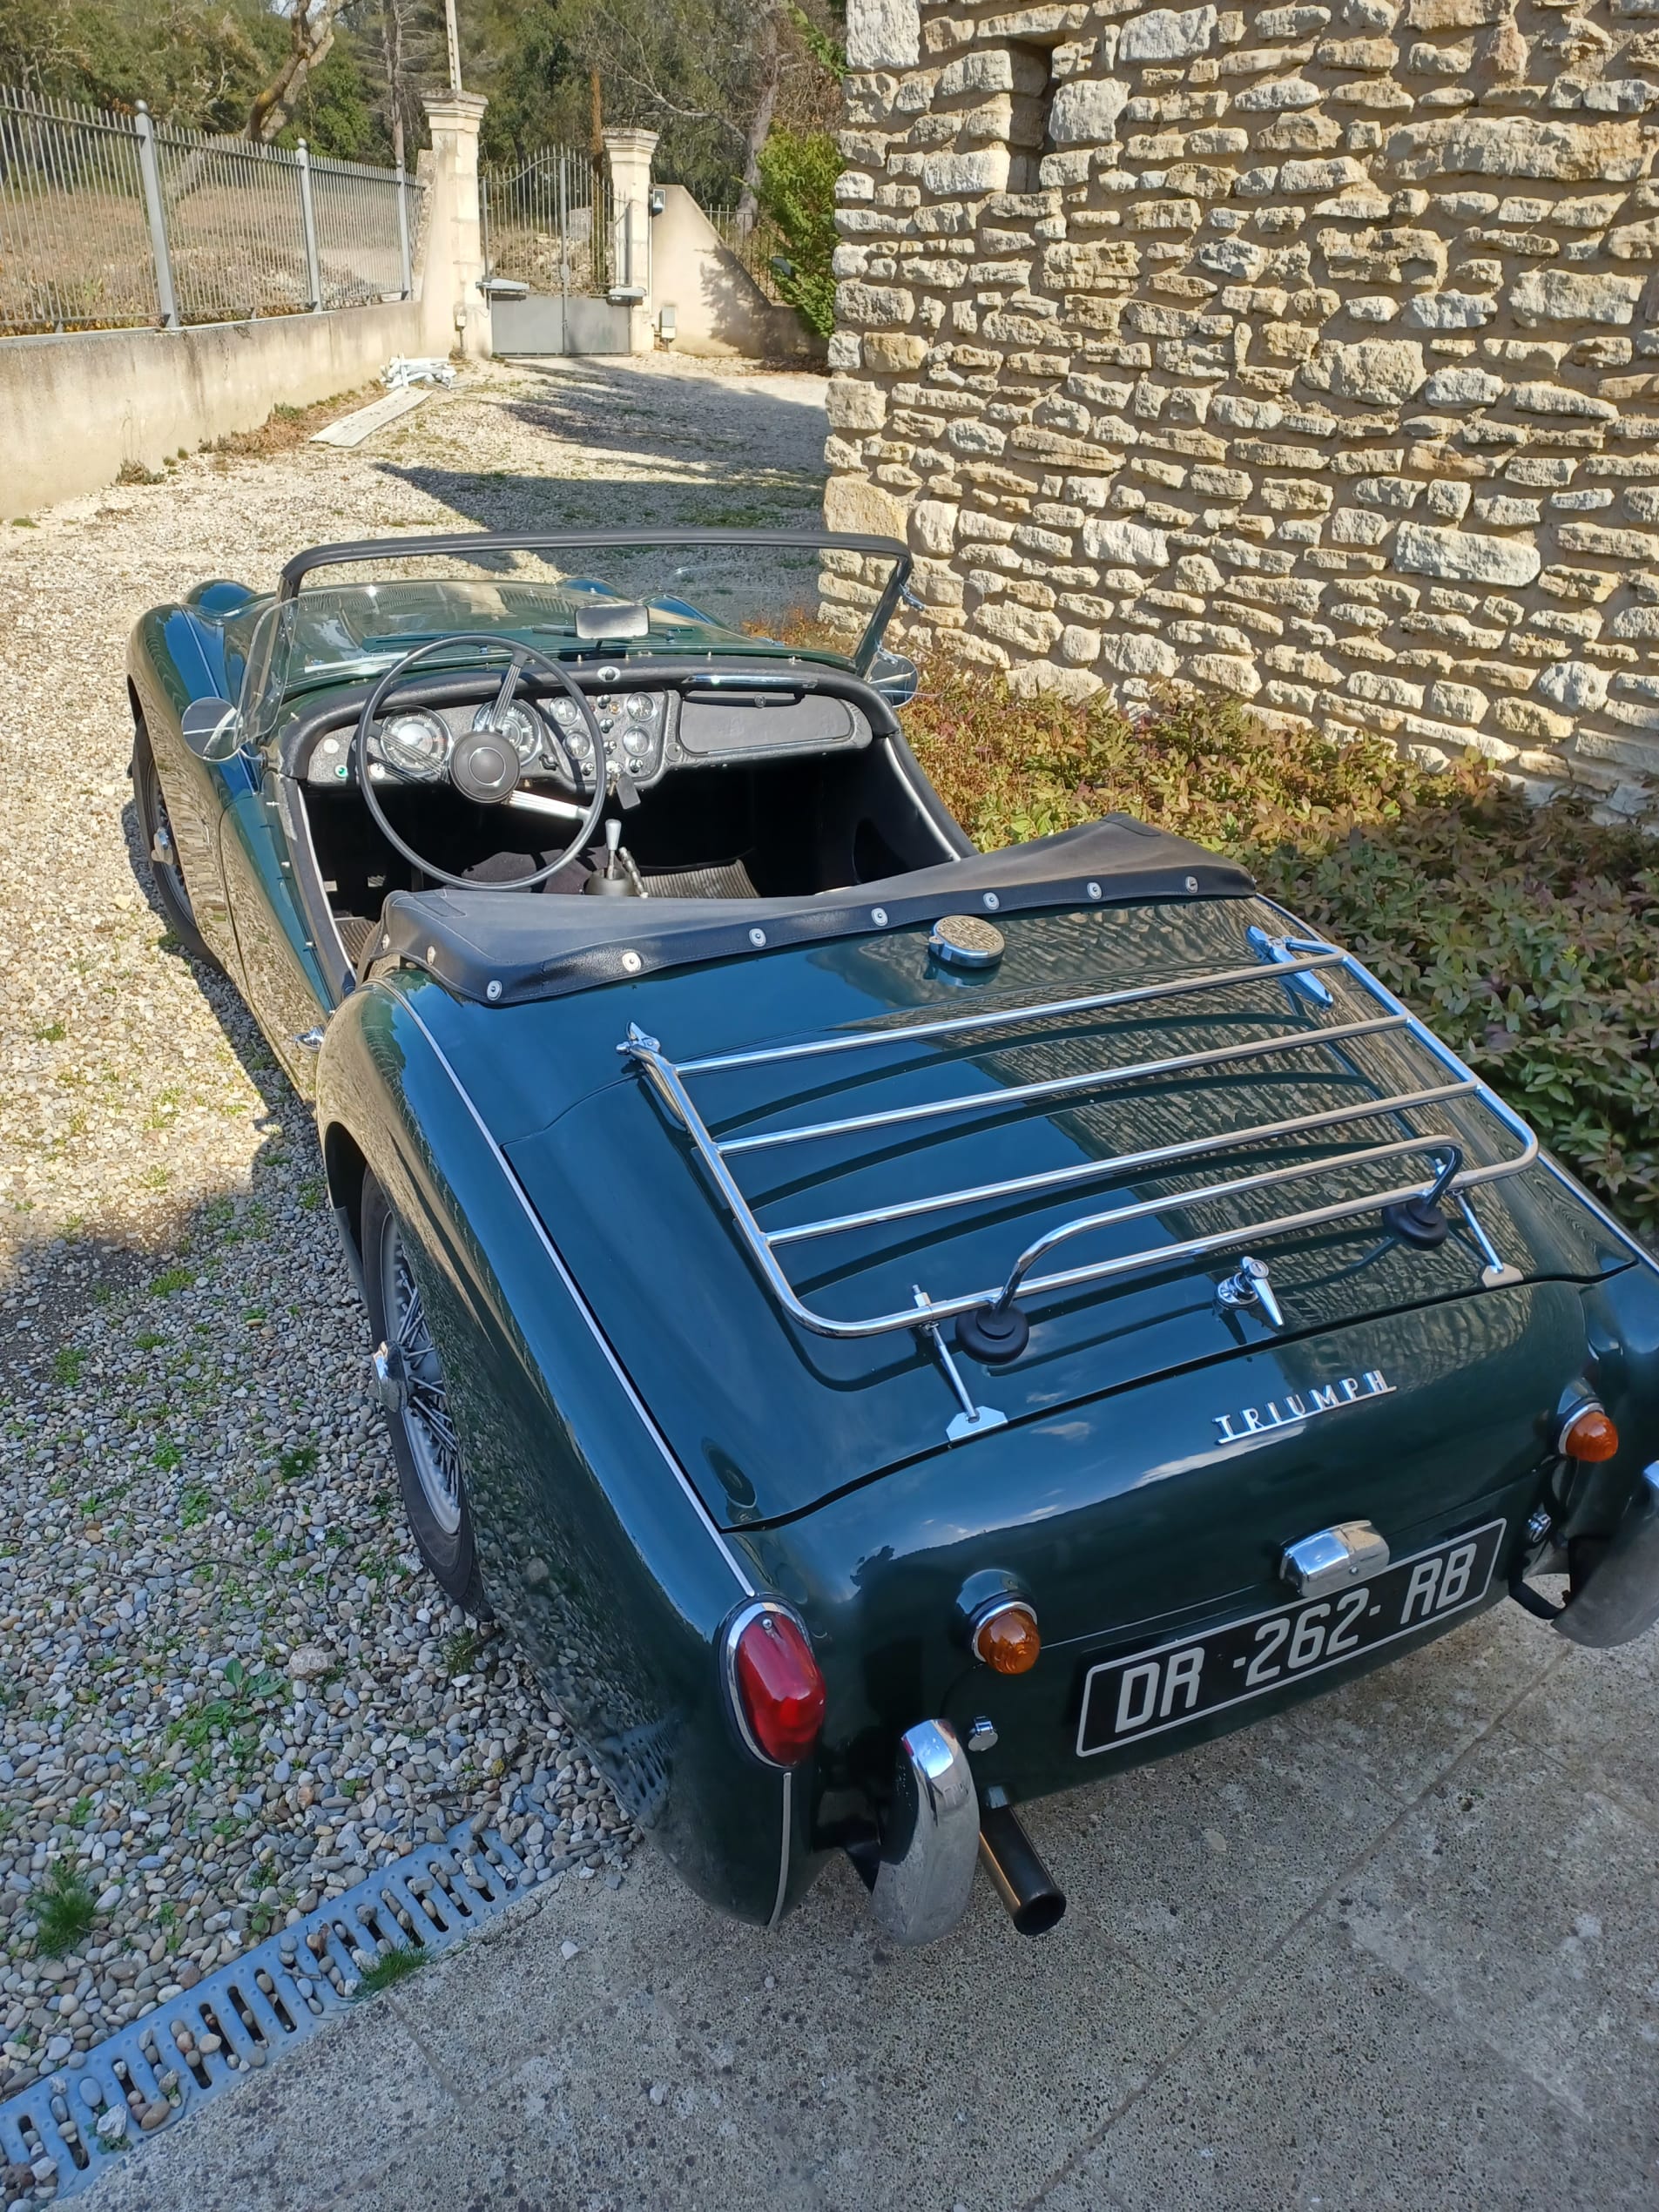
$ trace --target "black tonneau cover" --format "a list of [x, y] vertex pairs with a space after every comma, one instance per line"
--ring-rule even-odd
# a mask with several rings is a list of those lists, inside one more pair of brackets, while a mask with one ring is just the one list
[[1248, 896], [1256, 887], [1247, 870], [1192, 843], [1117, 813], [1057, 835], [813, 897], [725, 900], [686, 899], [610, 900], [484, 889], [392, 893], [364, 959], [366, 972], [385, 961], [419, 967], [458, 996], [494, 1005], [554, 996], [645, 974], [774, 948], [793, 947], [933, 920], [953, 912], [1021, 912], [1045, 907]]

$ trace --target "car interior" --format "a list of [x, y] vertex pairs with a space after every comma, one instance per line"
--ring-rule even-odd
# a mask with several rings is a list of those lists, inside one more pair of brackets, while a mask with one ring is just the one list
[[[658, 662], [584, 666], [560, 679], [526, 671], [508, 703], [496, 679], [411, 671], [400, 684], [332, 694], [291, 727], [283, 748], [303, 890], [326, 911], [349, 965], [359, 964], [389, 894], [452, 884], [533, 896], [713, 900], [813, 897], [958, 859], [973, 849], [909, 753], [887, 698], [853, 675], [803, 665], [796, 675], [712, 673], [706, 660], [689, 669]], [[366, 718], [368, 741], [360, 764], [358, 738]]]

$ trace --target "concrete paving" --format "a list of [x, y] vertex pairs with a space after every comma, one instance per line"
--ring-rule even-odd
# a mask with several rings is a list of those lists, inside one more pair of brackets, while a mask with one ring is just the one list
[[1068, 1919], [1040, 1942], [1017, 1937], [983, 1883], [958, 1938], [915, 1954], [877, 1942], [855, 1878], [840, 1865], [771, 1937], [718, 1919], [647, 1855], [618, 1892], [581, 1883], [534, 1900], [167, 2135], [125, 2155], [92, 2198], [98, 2212], [294, 2212], [348, 2204], [360, 2212], [635, 2212], [636, 2208], [911, 2212], [1300, 2212], [1642, 2211], [1659, 2203], [1659, 1638], [1609, 1656], [1579, 1653], [1507, 1603], [1404, 1662], [1225, 1741], [1031, 1809], [1029, 1824], [1072, 1899]]

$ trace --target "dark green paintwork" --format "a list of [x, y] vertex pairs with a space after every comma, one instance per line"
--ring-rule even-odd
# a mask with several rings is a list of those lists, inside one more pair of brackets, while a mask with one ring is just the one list
[[[633, 1021], [683, 1058], [847, 1023], [1136, 982], [1239, 957], [1250, 901], [1012, 918], [1000, 974], [967, 990], [929, 964], [914, 931], [706, 966], [501, 1011], [455, 1001], [422, 976], [395, 975], [344, 996], [309, 942], [288, 862], [276, 742], [210, 767], [181, 745], [177, 718], [191, 697], [237, 694], [254, 606], [163, 610], [138, 626], [129, 671], [161, 768], [199, 920], [295, 1080], [315, 1095], [333, 1191], [348, 1217], [366, 1163], [407, 1225], [454, 1394], [488, 1588], [624, 1799], [702, 1892], [748, 1919], [769, 1919], [778, 1899], [784, 1788], [738, 1743], [715, 1663], [720, 1632], [749, 1582], [800, 1608], [830, 1687], [824, 1744], [790, 1795], [789, 1901], [809, 1883], [822, 1850], [878, 1811], [897, 1730], [926, 1716], [995, 1721], [1001, 1741], [975, 1770], [1019, 1799], [1101, 1778], [1132, 1753], [1079, 1763], [1073, 1750], [1083, 1675], [1096, 1660], [1280, 1602], [1284, 1544], [1342, 1517], [1372, 1518], [1398, 1554], [1501, 1514], [1511, 1530], [1493, 1594], [1521, 1556], [1521, 1524], [1560, 1472], [1549, 1447], [1562, 1389], [1588, 1379], [1618, 1419], [1626, 1448], [1575, 1498], [1568, 1533], [1608, 1527], [1659, 1431], [1659, 1277], [1543, 1166], [1480, 1199], [1481, 1216], [1522, 1283], [1484, 1291], [1466, 1247], [1377, 1253], [1374, 1231], [1345, 1229], [1273, 1253], [1291, 1325], [1279, 1340], [1217, 1316], [1212, 1265], [1035, 1309], [1032, 1351], [1015, 1367], [968, 1378], [1010, 1425], [954, 1451], [943, 1445], [949, 1393], [907, 1333], [867, 1344], [829, 1343], [783, 1323], [675, 1134], [616, 1047]], [[773, 1221], [848, 1209], [928, 1185], [1082, 1160], [1165, 1137], [1198, 1096], [1189, 1088], [1131, 1109], [1097, 1103], [1024, 1123], [1016, 1158], [995, 1112], [850, 1171], [832, 1150], [769, 1164]], [[989, 1220], [973, 1211], [947, 1236], [851, 1239], [812, 1295], [833, 1312], [905, 1305], [911, 1281], [954, 1288], [994, 1281], [1044, 1216]], [[1022, 1049], [875, 1056], [849, 1110], [1082, 1066], [1080, 1041], [1059, 1034]], [[987, 1568], [1014, 1578], [1037, 1606], [1045, 1649], [1031, 1676], [1005, 1683], [973, 1662], [954, 1625], [957, 1591]], [[1314, 1381], [1383, 1371], [1393, 1392], [1242, 1448], [1220, 1445], [1214, 1418]], [[1284, 992], [1268, 979], [1224, 1010], [1120, 1027], [1109, 1056], [1189, 1049], [1286, 1023]], [[796, 1069], [719, 1079], [698, 1095], [722, 1132], [806, 1114], [821, 1076]], [[1341, 1076], [1303, 1080], [1229, 1077], [1230, 1112], [1259, 1120], [1335, 1102]], [[1329, 1685], [1328, 1675], [1217, 1717], [1211, 1733]], [[292, 1040], [332, 1014], [320, 1061]]]

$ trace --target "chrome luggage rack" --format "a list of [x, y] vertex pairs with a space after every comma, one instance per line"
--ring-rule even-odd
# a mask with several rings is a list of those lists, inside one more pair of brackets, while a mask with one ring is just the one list
[[[1437, 1246], [1448, 1233], [1440, 1202], [1454, 1204], [1482, 1263], [1480, 1279], [1488, 1287], [1517, 1281], [1479, 1220], [1469, 1193], [1528, 1169], [1540, 1153], [1534, 1132], [1348, 953], [1318, 940], [1250, 927], [1251, 963], [1089, 995], [813, 1037], [779, 1045], [678, 1062], [634, 1024], [617, 1051], [631, 1059], [691, 1142], [774, 1302], [792, 1322], [824, 1338], [861, 1339], [913, 1330], [937, 1359], [962, 1407], [949, 1430], [952, 1441], [1002, 1424], [1002, 1415], [974, 1403], [945, 1344], [940, 1325], [955, 1320], [957, 1345], [982, 1361], [1008, 1361], [1024, 1349], [1030, 1328], [1020, 1304], [1266, 1243], [1286, 1235], [1372, 1215], [1403, 1243]], [[732, 1163], [753, 1153], [937, 1123], [946, 1117], [1087, 1098], [1125, 1084], [1337, 1048], [1388, 1035], [1412, 1039], [1445, 1075], [1440, 1082], [1265, 1123], [1225, 1127], [1199, 1137], [769, 1230], [762, 1226]], [[994, 1041], [997, 1032], [1263, 984], [1278, 982], [1305, 1026], [1209, 1049], [1107, 1066], [850, 1116], [801, 1123], [722, 1140], [712, 1134], [687, 1086], [703, 1076], [972, 1036]], [[828, 1316], [804, 1302], [778, 1256], [783, 1248], [994, 1202], [1033, 1197], [1127, 1173], [1158, 1176], [1216, 1154], [1391, 1118], [1406, 1135], [1351, 1150], [1330, 1152], [1071, 1217], [1025, 1244], [1000, 1284], [933, 1292], [916, 1285], [911, 1306], [850, 1318]], [[1139, 1219], [1224, 1204], [1229, 1199], [1414, 1157], [1426, 1160], [1429, 1172], [1370, 1191], [1042, 1274], [1032, 1271], [1063, 1243]], [[1443, 1130], [1420, 1131], [1406, 1116], [1455, 1100], [1481, 1107], [1521, 1149], [1501, 1161], [1469, 1163], [1465, 1140]], [[1254, 1307], [1271, 1327], [1283, 1324], [1265, 1263], [1246, 1254], [1238, 1273], [1217, 1286], [1218, 1305]], [[1382, 1010], [1363, 1020], [1319, 1022], [1335, 1002], [1325, 973], [1342, 974]], [[1364, 1073], [1342, 1052], [1345, 1074]]]

